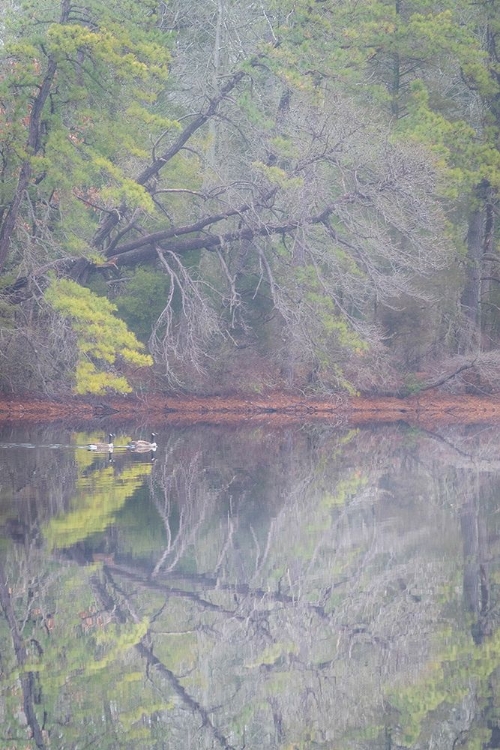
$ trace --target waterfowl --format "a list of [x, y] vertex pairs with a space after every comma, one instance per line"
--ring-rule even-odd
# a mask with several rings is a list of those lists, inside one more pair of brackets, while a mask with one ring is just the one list
[[87, 449], [90, 451], [101, 452], [107, 452], [112, 453], [114, 447], [113, 443], [113, 439], [115, 435], [113, 433], [109, 433], [108, 439], [109, 441], [108, 443], [102, 442], [90, 444], [87, 445]]
[[142, 440], [138, 440], [130, 442], [127, 446], [127, 450], [138, 453], [141, 453], [151, 451], [156, 451], [157, 445], [155, 439], [156, 435], [153, 432], [151, 435], [151, 441]]

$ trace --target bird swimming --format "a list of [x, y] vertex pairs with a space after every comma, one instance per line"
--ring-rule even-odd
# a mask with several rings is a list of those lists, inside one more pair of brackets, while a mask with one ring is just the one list
[[156, 437], [155, 433], [151, 433], [151, 441], [141, 440], [143, 439], [130, 442], [127, 446], [127, 450], [138, 453], [141, 453], [151, 451], [156, 451], [157, 445], [155, 438]]
[[93, 443], [87, 445], [87, 449], [90, 451], [99, 452], [113, 452], [114, 445], [113, 444], [113, 438], [116, 436], [112, 433], [109, 433], [108, 440], [110, 441], [107, 443], [103, 442]]

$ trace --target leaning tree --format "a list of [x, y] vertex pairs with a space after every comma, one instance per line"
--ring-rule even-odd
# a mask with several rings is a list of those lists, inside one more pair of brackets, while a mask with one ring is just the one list
[[198, 24], [178, 4], [158, 7], [155, 3], [91, 2], [84, 7], [50, 0], [9, 16], [3, 33], [1, 93], [2, 143], [0, 257], [5, 293], [10, 302], [34, 305], [48, 315], [44, 293], [57, 276], [91, 287], [100, 276], [118, 300], [137, 267], [149, 266], [166, 277], [161, 308], [147, 343], [158, 365], [171, 384], [189, 385], [202, 372], [220, 373], [221, 363], [243, 352], [254, 351], [294, 382], [295, 375], [332, 386], [347, 385], [345, 365], [379, 351], [384, 332], [380, 310], [397, 308], [401, 299], [421, 300], [421, 308], [437, 296], [436, 273], [446, 265], [448, 252], [442, 211], [436, 197], [437, 168], [424, 145], [397, 141], [377, 101], [357, 102], [331, 55], [319, 66], [326, 40], [313, 15], [297, 23], [285, 4], [241, 11], [231, 4], [205, 5]]

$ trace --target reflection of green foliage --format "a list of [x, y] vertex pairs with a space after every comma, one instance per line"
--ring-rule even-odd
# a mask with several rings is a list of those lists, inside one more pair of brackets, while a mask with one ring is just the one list
[[[390, 692], [388, 697], [392, 706], [397, 709], [402, 740], [405, 745], [411, 745], [416, 743], [430, 716], [441, 706], [451, 704], [460, 704], [469, 693], [472, 680], [477, 684], [475, 690], [478, 695], [489, 695], [491, 688], [490, 683], [492, 676], [500, 667], [500, 631], [496, 631], [494, 635], [478, 647], [466, 632], [447, 628], [442, 630], [437, 639], [443, 643], [441, 650], [426, 667], [418, 680], [394, 693]], [[481, 748], [483, 742], [489, 740], [490, 730], [479, 730], [468, 741], [467, 748]]]
[[111, 629], [111, 633], [107, 630], [103, 629], [96, 632], [95, 640], [100, 652], [100, 658], [97, 658], [87, 665], [88, 672], [94, 672], [102, 670], [106, 668], [120, 656], [120, 654], [139, 642], [146, 634], [148, 630], [148, 623], [144, 621], [136, 624], [132, 623], [125, 626], [120, 625]]
[[[98, 747], [130, 747], [134, 739], [138, 748], [156, 747], [152, 738], [152, 725], [143, 718], [173, 708], [171, 698], [158, 695], [144, 676], [143, 663], [133, 648], [144, 636], [148, 628], [147, 620], [119, 624], [115, 622], [112, 613], [101, 624], [97, 616], [93, 626], [82, 632], [81, 625], [84, 611], [99, 611], [99, 606], [92, 597], [92, 589], [99, 576], [95, 566], [83, 567], [71, 566], [59, 569], [57, 577], [47, 577], [44, 590], [54, 601], [54, 628], [50, 634], [33, 613], [22, 628], [28, 651], [28, 662], [22, 671], [34, 673], [37, 687], [42, 697], [44, 720], [49, 728], [58, 725], [58, 747], [78, 747], [83, 739], [90, 745], [99, 737]], [[6, 620], [0, 617], [0, 637], [2, 645], [2, 670], [0, 676], [2, 727], [20, 738], [25, 732], [20, 704], [19, 671], [6, 627]], [[2, 743], [2, 747], [18, 747], [17, 743]], [[35, 744], [25, 741], [22, 746], [31, 749]], [[34, 706], [41, 724], [41, 708]], [[108, 707], [112, 705], [117, 707], [112, 716]], [[17, 596], [17, 606], [23, 605]], [[121, 736], [118, 746], [114, 740]]]
[[181, 673], [190, 672], [197, 666], [198, 649], [196, 632], [180, 632], [171, 634], [168, 638], [163, 638], [159, 639], [158, 646], [155, 651], [157, 655], [167, 667], [176, 673]]
[[[310, 518], [307, 528], [309, 533], [307, 549], [302, 550], [305, 557], [309, 556], [316, 543], [316, 536], [322, 533], [331, 526], [333, 520], [332, 509], [343, 506], [363, 488], [367, 481], [365, 477], [356, 474], [351, 477], [340, 481], [335, 488], [335, 492], [325, 492], [317, 508], [315, 514]], [[299, 554], [298, 549], [295, 553]]]
[[328, 510], [337, 506], [344, 506], [353, 497], [366, 485], [367, 481], [366, 477], [356, 473], [355, 475], [339, 482], [335, 489], [335, 493], [325, 492], [321, 502], [321, 508]]
[[[266, 465], [256, 447], [269, 434], [230, 433], [231, 451], [221, 442], [189, 474], [189, 493], [181, 503], [180, 484], [173, 483], [180, 462], [191, 467], [188, 450], [197, 451], [208, 434], [180, 433], [164, 473], [160, 454], [154, 467], [154, 497], [147, 499], [147, 481], [135, 489], [133, 497], [112, 516], [114, 528], [105, 538], [114, 562], [79, 567], [54, 555], [41, 564], [50, 572], [38, 587], [45, 598], [45, 611], [55, 612], [55, 628], [50, 634], [28, 618], [22, 637], [39, 641], [44, 653], [31, 649], [30, 662], [41, 688], [48, 727], [58, 727], [60, 746], [76, 747], [82, 736], [100, 747], [180, 747], [180, 714], [188, 715], [173, 681], [204, 707], [224, 704], [224, 713], [213, 711], [213, 722], [235, 746], [281, 747], [274, 736], [274, 715], [283, 715], [284, 744], [305, 749], [324, 746], [326, 733], [335, 721], [336, 739], [327, 745], [342, 750], [388, 748], [388, 731], [395, 746], [426, 746], [426, 730], [454, 707], [475, 701], [481, 711], [498, 682], [493, 672], [500, 663], [500, 639], [495, 637], [475, 648], [457, 590], [461, 570], [454, 564], [459, 544], [443, 554], [441, 531], [432, 529], [439, 547], [435, 558], [422, 537], [418, 509], [411, 507], [412, 524], [406, 539], [398, 524], [408, 521], [399, 504], [388, 504], [388, 493], [378, 493], [380, 513], [371, 513], [381, 468], [382, 441], [372, 441], [370, 461], [359, 469], [354, 457], [367, 454], [364, 431], [345, 431], [327, 443], [328, 427], [304, 427], [311, 450], [274, 453]], [[73, 508], [77, 508], [84, 494], [107, 484], [106, 472], [113, 467], [120, 481], [119, 463], [99, 469], [107, 458], [76, 450], [81, 477]], [[2, 656], [3, 668], [12, 678], [10, 714], [15, 714], [15, 662], [10, 644]], [[175, 677], [153, 668], [134, 646], [139, 638]], [[433, 590], [418, 604], [410, 594], [422, 568], [430, 573], [423, 583]], [[204, 743], [198, 714], [186, 725], [198, 747]], [[23, 622], [28, 597], [23, 585], [16, 607], [18, 619]], [[172, 536], [158, 543], [168, 524], [159, 522], [160, 513], [170, 517]], [[480, 730], [473, 729], [465, 747], [479, 749]], [[427, 641], [437, 622], [454, 623]], [[232, 505], [225, 489], [236, 473], [239, 485], [232, 481]], [[89, 626], [80, 612], [97, 612]], [[2, 643], [11, 643], [5, 625], [1, 631]], [[395, 451], [400, 455], [402, 431], [398, 431]], [[88, 434], [78, 434], [78, 444], [89, 442]], [[492, 607], [496, 607], [496, 587], [492, 584]], [[405, 577], [406, 590], [399, 586], [399, 576]], [[198, 575], [182, 575], [191, 566]], [[182, 515], [179, 523], [171, 521], [174, 513]], [[436, 502], [429, 497], [426, 510]]]
[[15, 309], [14, 305], [9, 304], [9, 302], [2, 299], [0, 299], [0, 326], [3, 328], [10, 328], [14, 326], [14, 317]]
[[143, 484], [135, 490], [116, 517], [116, 527], [120, 550], [122, 554], [130, 555], [135, 561], [156, 560], [158, 551], [164, 548], [166, 540], [165, 526], [151, 500], [147, 485]]
[[45, 529], [44, 535], [48, 545], [52, 548], [61, 548], [70, 546], [86, 538], [95, 533], [103, 531], [110, 525], [118, 512], [125, 502], [142, 483], [151, 470], [151, 464], [143, 463], [136, 463], [128, 465], [117, 477], [112, 466], [107, 466], [94, 472], [87, 477], [81, 478], [77, 481], [77, 495], [74, 503], [75, 509], [64, 515], [53, 518], [48, 524]]
[[263, 665], [274, 665], [283, 661], [291, 654], [298, 654], [298, 646], [296, 643], [288, 642], [277, 642], [265, 648], [261, 653], [256, 656], [255, 660], [245, 665], [249, 670]]

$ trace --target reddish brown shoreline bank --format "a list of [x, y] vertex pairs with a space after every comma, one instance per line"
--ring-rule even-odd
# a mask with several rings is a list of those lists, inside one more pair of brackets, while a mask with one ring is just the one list
[[425, 394], [404, 399], [392, 398], [357, 398], [319, 399], [295, 397], [284, 394], [270, 394], [265, 396], [188, 398], [151, 395], [144, 397], [114, 397], [102, 399], [71, 398], [59, 401], [26, 397], [0, 397], [0, 423], [27, 422], [35, 423], [66, 422], [92, 422], [105, 419], [108, 423], [141, 420], [156, 424], [167, 422], [174, 424], [259, 422], [278, 423], [313, 421], [325, 421], [352, 424], [405, 421], [414, 424], [433, 424], [488, 423], [500, 421], [500, 398], [483, 398], [463, 395], [455, 397]]

